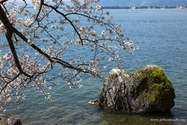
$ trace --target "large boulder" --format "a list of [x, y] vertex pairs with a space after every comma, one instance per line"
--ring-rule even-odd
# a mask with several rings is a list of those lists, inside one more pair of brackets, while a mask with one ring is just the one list
[[128, 74], [125, 70], [117, 69], [112, 69], [112, 71], [106, 76], [105, 80], [101, 89], [101, 93], [99, 93], [100, 104], [104, 107], [111, 110], [124, 112], [141, 113], [162, 112], [164, 112], [168, 110], [174, 106], [174, 100], [175, 96], [174, 89], [171, 82], [166, 76], [164, 73], [162, 68], [158, 66], [153, 65], [149, 65], [145, 67], [136, 71], [129, 73]]
[[21, 120], [20, 122], [20, 118], [14, 117], [8, 117], [8, 116], [4, 114], [0, 114], [0, 125], [22, 125]]

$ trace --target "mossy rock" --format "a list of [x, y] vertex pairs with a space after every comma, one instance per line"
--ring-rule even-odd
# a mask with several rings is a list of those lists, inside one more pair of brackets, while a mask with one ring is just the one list
[[163, 112], [168, 110], [174, 106], [174, 100], [175, 96], [174, 89], [171, 82], [164, 73], [163, 69], [159, 66], [151, 65], [149, 65], [145, 67], [136, 71], [130, 73], [126, 73], [124, 70], [118, 69], [113, 69], [107, 76], [104, 81], [103, 86], [99, 95], [100, 101], [103, 106], [109, 109], [120, 111], [131, 112], [140, 113], [159, 112]]
[[[175, 97], [174, 89], [172, 84], [171, 81], [164, 73], [163, 69], [159, 66], [158, 66], [149, 65], [144, 68], [138, 70], [132, 73], [132, 78], [136, 78], [138, 76], [140, 77], [142, 90], [138, 94], [144, 98], [144, 102], [145, 101], [149, 102], [153, 110], [154, 109], [156, 111], [164, 111], [169, 109], [171, 108], [167, 108], [164, 106], [168, 106], [171, 105], [171, 107], [174, 106], [174, 102], [173, 100]], [[173, 99], [170, 99], [171, 98]]]

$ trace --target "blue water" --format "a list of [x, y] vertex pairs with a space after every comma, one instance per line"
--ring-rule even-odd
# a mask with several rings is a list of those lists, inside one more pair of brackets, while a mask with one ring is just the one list
[[[48, 101], [35, 89], [30, 89], [26, 91], [26, 97], [27, 99], [19, 104], [19, 109], [14, 109], [15, 107], [14, 102], [8, 103], [7, 108], [7, 114], [21, 117], [23, 120], [23, 124], [30, 125], [51, 125], [74, 124], [85, 124], [120, 125], [120, 124], [131, 125], [145, 125], [159, 124], [163, 125], [180, 124], [187, 124], [187, 122], [165, 122], [151, 121], [151, 119], [187, 119], [187, 85], [187, 34], [187, 10], [134, 10], [130, 12], [127, 10], [109, 10], [114, 17], [114, 22], [117, 24], [122, 24], [123, 29], [126, 37], [130, 37], [134, 42], [135, 46], [139, 46], [140, 50], [135, 50], [133, 56], [137, 56], [136, 60], [126, 53], [120, 53], [120, 57], [126, 60], [125, 66], [121, 67], [129, 72], [136, 70], [150, 64], [158, 65], [162, 67], [165, 73], [172, 82], [175, 89], [176, 98], [175, 99], [175, 106], [168, 112], [160, 114], [143, 115], [133, 114], [123, 114], [106, 111], [97, 107], [89, 106], [85, 104], [87, 102], [91, 100], [98, 99], [98, 94], [102, 86], [102, 82], [95, 80], [89, 81], [87, 77], [84, 77], [83, 83], [83, 87], [79, 89], [69, 89], [68, 85], [63, 82], [61, 78], [57, 76], [52, 79], [55, 81], [60, 81], [59, 85], [51, 90], [52, 102]], [[117, 68], [112, 66], [107, 69], [106, 74], [113, 68]], [[56, 71], [50, 72], [51, 76], [56, 76]], [[83, 50], [84, 57], [88, 56]], [[71, 53], [71, 57], [78, 55]], [[106, 65], [111, 65], [107, 62], [105, 62]]]

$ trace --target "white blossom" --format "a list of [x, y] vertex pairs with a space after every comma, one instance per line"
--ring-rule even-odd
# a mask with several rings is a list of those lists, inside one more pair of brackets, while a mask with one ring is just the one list
[[97, 5], [96, 8], [97, 11], [100, 11], [101, 10], [101, 6]]
[[39, 5], [35, 5], [34, 8], [36, 10], [40, 9], [39, 8]]
[[51, 29], [56, 29], [56, 27], [57, 26], [53, 25], [52, 24]]
[[29, 39], [27, 42], [28, 45], [32, 45], [32, 43], [33, 45], [32, 40]]
[[96, 35], [95, 31], [91, 32], [90, 31], [90, 36], [95, 37], [97, 37], [97, 33]]
[[[21, 73], [14, 61], [12, 52], [2, 46], [0, 52], [0, 73], [1, 75], [0, 80], [1, 86], [7, 85], [0, 95], [0, 100], [1, 104], [5, 104], [9, 102], [13, 96], [17, 105], [19, 101], [22, 101], [26, 99], [26, 95], [24, 93], [24, 89], [31, 87], [37, 87], [40, 93], [44, 95], [46, 99], [52, 101], [50, 93], [44, 92], [50, 90], [59, 83], [51, 83], [50, 80], [54, 77], [51, 75], [47, 76], [48, 71], [57, 69], [62, 71], [58, 74], [61, 76], [63, 81], [66, 81], [70, 88], [74, 88], [81, 87], [82, 78], [82, 73], [86, 73], [90, 75], [90, 80], [98, 77], [103, 78], [103, 69], [108, 68], [105, 66], [101, 66], [105, 60], [118, 62], [120, 66], [125, 62], [119, 58], [118, 46], [122, 50], [129, 50], [128, 52], [133, 55], [134, 46], [133, 48], [134, 42], [129, 39], [124, 40], [124, 33], [121, 25], [116, 26], [113, 21], [113, 17], [106, 18], [106, 16], [111, 14], [107, 11], [105, 14], [101, 11], [101, 6], [97, 5], [96, 7], [92, 6], [87, 7], [88, 4], [99, 2], [101, 0], [84, 0], [84, 5], [82, 6], [79, 0], [70, 0], [74, 5], [73, 11], [70, 5], [66, 5], [63, 1], [56, 0], [52, 0], [53, 4], [45, 0], [46, 7], [42, 5], [41, 11], [37, 18], [37, 13], [40, 6], [40, 0], [32, 0], [35, 11], [32, 12], [21, 6], [17, 6], [13, 9], [7, 8], [9, 14], [8, 19], [13, 26], [18, 29], [23, 36], [28, 39], [27, 42], [27, 46], [21, 44], [23, 39], [16, 34], [12, 37], [13, 43], [16, 49], [21, 48], [17, 53], [20, 66], [25, 73]], [[77, 58], [70, 60], [69, 58], [62, 60], [66, 55], [67, 57], [71, 46], [76, 44], [81, 45], [76, 51], [76, 54], [80, 56], [79, 60]], [[82, 49], [81, 46], [86, 47], [85, 53], [90, 51], [93, 53], [81, 59], [82, 54], [78, 53], [78, 49]], [[2, 21], [0, 24], [0, 34], [5, 36], [6, 28]], [[64, 12], [59, 11], [58, 5], [63, 8]], [[6, 43], [2, 41], [2, 45], [8, 46], [8, 42]], [[7, 111], [2, 106], [0, 111]], [[55, 15], [53, 14], [54, 10], [56, 11]], [[20, 19], [18, 16], [22, 14]], [[51, 18], [51, 16], [55, 16], [55, 18]], [[36, 46], [35, 48], [33, 42], [34, 42]], [[136, 49], [140, 49], [137, 46]], [[71, 58], [75, 58], [72, 55]]]

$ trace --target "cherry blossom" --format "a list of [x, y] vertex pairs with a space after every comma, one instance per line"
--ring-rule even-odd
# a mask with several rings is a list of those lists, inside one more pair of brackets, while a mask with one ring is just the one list
[[[82, 74], [90, 74], [90, 80], [97, 78], [102, 82], [104, 71], [108, 67], [99, 65], [105, 60], [110, 61], [118, 66], [123, 66], [125, 61], [120, 58], [119, 49], [126, 51], [132, 56], [134, 49], [140, 49], [137, 47], [133, 47], [134, 43], [130, 38], [126, 39], [121, 25], [116, 26], [113, 22], [113, 18], [108, 11], [104, 12], [100, 6], [87, 6], [93, 3], [97, 3], [101, 0], [84, 0], [83, 6], [79, 0], [70, 0], [74, 6], [72, 7], [61, 0], [52, 0], [51, 2], [42, 0], [32, 0], [33, 8], [36, 11], [31, 11], [26, 8], [28, 5], [23, 1], [23, 5], [19, 6], [5, 1], [1, 2], [0, 11], [0, 34], [6, 41], [2, 42], [0, 52], [0, 110], [5, 112], [4, 105], [11, 101], [14, 96], [15, 100], [15, 104], [18, 105], [20, 101], [24, 101], [26, 97], [24, 90], [28, 88], [32, 88], [36, 87], [40, 93], [44, 95], [47, 100], [52, 101], [52, 97], [49, 92], [53, 87], [57, 86], [60, 81], [53, 83], [51, 79], [53, 76], [49, 75], [49, 71], [57, 69], [60, 70], [58, 77], [62, 78], [62, 81], [66, 82], [69, 86], [69, 88], [81, 88], [83, 79], [81, 79]], [[87, 57], [87, 59], [82, 58], [82, 53], [75, 53], [80, 57], [69, 60], [65, 59], [71, 50], [73, 46], [86, 47], [90, 49], [91, 57]], [[55, 13], [58, 20], [51, 17]], [[64, 9], [59, 9], [61, 7]]]

